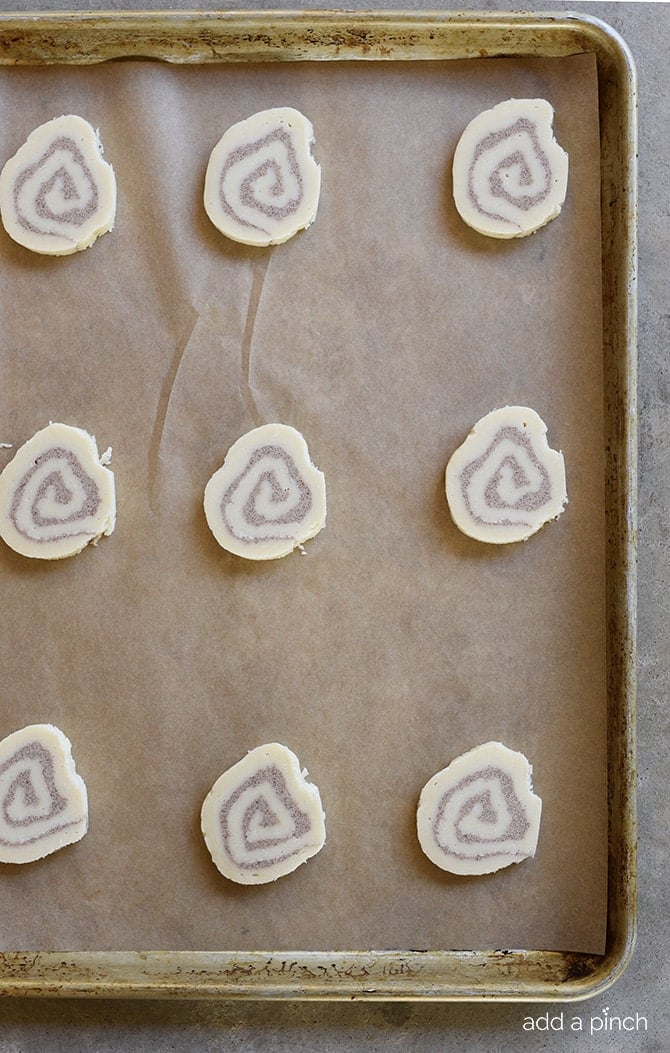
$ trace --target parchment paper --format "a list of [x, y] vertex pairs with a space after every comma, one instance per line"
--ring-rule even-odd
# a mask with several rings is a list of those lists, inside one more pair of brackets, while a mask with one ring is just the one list
[[[97, 126], [120, 187], [116, 228], [83, 253], [57, 260], [32, 255], [0, 232], [0, 439], [17, 447], [51, 419], [79, 425], [112, 447], [118, 497], [118, 529], [95, 548], [55, 565], [26, 560], [2, 546], [1, 736], [31, 722], [54, 722], [69, 736], [90, 796], [91, 829], [83, 841], [35, 864], [0, 867], [2, 949], [549, 949], [603, 951], [606, 914], [606, 764], [603, 444], [597, 87], [593, 57], [552, 60], [184, 67], [125, 61], [95, 68], [3, 69], [0, 73], [0, 138], [3, 164], [36, 125], [61, 113], [79, 113]], [[274, 885], [243, 889], [222, 879], [211, 862], [198, 828], [201, 802], [217, 776], [254, 746], [274, 739], [293, 748], [320, 788], [327, 816], [328, 843], [318, 857]], [[555, 135], [571, 157], [568, 198], [559, 218], [528, 239], [503, 243], [474, 234], [457, 216], [451, 196], [450, 159], [464, 124], [481, 110], [510, 97], [547, 97], [555, 107]], [[200, 202], [208, 154], [228, 125], [264, 107], [294, 104], [313, 120], [324, 181], [318, 218], [309, 230], [268, 251], [229, 242], [210, 225]], [[544, 807], [537, 857], [485, 878], [452, 878], [423, 858], [415, 834], [415, 808], [423, 783], [458, 754], [493, 738], [527, 754]], [[479, 417], [505, 403], [529, 404], [548, 422], [550, 443], [565, 454], [570, 504], [561, 518], [524, 544], [494, 547], [468, 540], [451, 523], [442, 488], [445, 462]], [[204, 486], [237, 436], [274, 419], [302, 430], [328, 485], [328, 527], [300, 553], [264, 565], [245, 562], [218, 549], [201, 512]]]

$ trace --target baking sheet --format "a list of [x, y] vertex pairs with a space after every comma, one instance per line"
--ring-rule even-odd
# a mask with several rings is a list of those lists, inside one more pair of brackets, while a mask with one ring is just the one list
[[[91, 830], [83, 842], [29, 868], [1, 868], [6, 907], [0, 931], [2, 949], [153, 950], [536, 948], [603, 952], [607, 898], [604, 462], [600, 295], [599, 148], [595, 60], [584, 57], [364, 66], [345, 63], [175, 69], [141, 61], [98, 67], [1, 70], [2, 154], [11, 155], [34, 126], [60, 112], [78, 112], [97, 125], [120, 184], [117, 228], [84, 254], [56, 261], [32, 257], [2, 235], [2, 441], [19, 444], [51, 418], [79, 424], [113, 447], [119, 502], [118, 530], [95, 549], [57, 565], [34, 566], [5, 549], [0, 554], [5, 601], [3, 734], [32, 721], [51, 720], [70, 735], [91, 799]], [[321, 855], [276, 886], [240, 890], [219, 878], [197, 830], [200, 803], [216, 776], [251, 747], [272, 738], [293, 747], [322, 791], [329, 839]], [[571, 157], [570, 188], [560, 219], [521, 243], [486, 242], [461, 225], [450, 202], [449, 162], [461, 128], [479, 110], [514, 95], [549, 97], [556, 109], [556, 135]], [[537, 859], [484, 879], [454, 879], [436, 870], [421, 856], [413, 831], [415, 801], [426, 779], [462, 750], [494, 737], [528, 754], [545, 807]], [[234, 246], [210, 228], [200, 203], [207, 154], [227, 125], [265, 105], [297, 105], [314, 121], [324, 185], [318, 219], [309, 231], [267, 252]], [[532, 404], [549, 424], [549, 438], [566, 456], [570, 503], [563, 517], [524, 545], [489, 551], [457, 534], [441, 494], [444, 463], [478, 417], [506, 401]], [[328, 527], [299, 554], [269, 565], [248, 565], [217, 549], [200, 511], [203, 486], [239, 433], [273, 418], [299, 427], [327, 478]]]

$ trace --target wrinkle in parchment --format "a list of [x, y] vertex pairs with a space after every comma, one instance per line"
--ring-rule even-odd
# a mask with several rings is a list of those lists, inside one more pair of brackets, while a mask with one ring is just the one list
[[264, 423], [264, 418], [259, 408], [256, 397], [256, 391], [251, 379], [253, 345], [255, 328], [264, 288], [272, 258], [273, 246], [260, 257], [252, 262], [253, 276], [248, 305], [246, 320], [240, 348], [241, 386], [241, 391], [245, 407], [250, 419], [256, 427]]
[[147, 473], [148, 501], [149, 507], [152, 512], [156, 510], [156, 493], [158, 484], [160, 453], [164, 430], [170, 409], [172, 398], [181, 368], [199, 319], [199, 313], [191, 307], [190, 314], [190, 326], [183, 340], [177, 344], [175, 351], [166, 373], [157, 404], [153, 428], [148, 450], [148, 469]]
[[174, 415], [176, 425], [183, 428], [185, 411], [191, 405], [196, 413], [205, 395], [217, 389], [220, 393], [221, 416], [219, 420], [210, 418], [208, 430], [204, 431], [203, 422], [193, 416], [191, 428], [183, 435], [186, 440], [200, 434], [204, 450], [220, 431], [231, 432], [227, 382], [236, 374], [241, 410], [240, 427], [258, 426], [266, 421], [258, 403], [258, 394], [252, 380], [252, 373], [257, 320], [272, 256], [272, 249], [250, 261], [252, 276], [246, 313], [241, 334], [237, 343], [227, 312], [225, 300], [216, 299], [198, 306], [188, 305], [188, 327], [176, 345], [166, 370], [157, 404], [148, 452], [148, 499], [150, 510], [156, 512], [165, 433], [170, 418]]

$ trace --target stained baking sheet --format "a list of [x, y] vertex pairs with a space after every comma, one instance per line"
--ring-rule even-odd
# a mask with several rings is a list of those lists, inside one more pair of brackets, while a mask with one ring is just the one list
[[[602, 354], [600, 71], [594, 53], [439, 61], [165, 65], [141, 60], [86, 67], [48, 64], [0, 70], [4, 153], [9, 156], [33, 127], [59, 112], [78, 112], [97, 125], [120, 184], [116, 229], [87, 252], [60, 261], [32, 257], [4, 236], [2, 441], [18, 444], [51, 418], [79, 424], [113, 447], [120, 519], [115, 535], [73, 561], [36, 567], [5, 549], [0, 555], [10, 627], [2, 642], [5, 732], [38, 719], [56, 722], [70, 736], [91, 797], [91, 831], [82, 843], [29, 868], [3, 867], [5, 951], [146, 952], [241, 954], [279, 947], [296, 954], [404, 952], [509, 949], [603, 955], [608, 925], [608, 492], [609, 362]], [[293, 747], [321, 789], [329, 824], [327, 847], [307, 867], [272, 887], [240, 890], [219, 878], [197, 831], [200, 802], [218, 774], [254, 745], [272, 738]], [[436, 870], [421, 856], [412, 827], [416, 800], [424, 781], [460, 751], [497, 737], [531, 758], [545, 813], [537, 859], [483, 880], [454, 879]], [[450, 200], [449, 161], [466, 118], [511, 96], [548, 97], [556, 109], [555, 134], [570, 156], [570, 189], [560, 218], [524, 242], [488, 242], [462, 226]], [[444, 463], [478, 416], [509, 401], [540, 410], [567, 461], [570, 503], [563, 517], [525, 545], [486, 550], [456, 532], [441, 493]], [[324, 184], [317, 222], [288, 244], [261, 251], [228, 244], [208, 223], [200, 204], [207, 154], [227, 125], [263, 107], [296, 104], [314, 123]], [[203, 523], [201, 489], [237, 435], [275, 418], [302, 430], [329, 486], [328, 526], [301, 554], [269, 565], [247, 565], [218, 549]], [[67, 886], [72, 908], [53, 911], [52, 892]]]

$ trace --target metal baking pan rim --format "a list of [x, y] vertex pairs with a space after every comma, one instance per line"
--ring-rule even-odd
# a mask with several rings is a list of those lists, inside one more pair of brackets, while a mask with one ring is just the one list
[[604, 346], [607, 380], [606, 392], [608, 511], [609, 879], [607, 944], [604, 956], [504, 949], [487, 951], [217, 952], [8, 952], [0, 955], [0, 995], [61, 996], [454, 1001], [567, 1001], [591, 998], [613, 984], [631, 961], [636, 933], [635, 676], [637, 502], [636, 305], [637, 261], [636, 234], [636, 71], [630, 52], [618, 33], [598, 18], [569, 13], [445, 12], [357, 12], [313, 11], [7, 13], [0, 15], [0, 64], [89, 63], [134, 56], [177, 62], [451, 58], [515, 55], [564, 55], [587, 51], [597, 55], [601, 118]]

